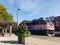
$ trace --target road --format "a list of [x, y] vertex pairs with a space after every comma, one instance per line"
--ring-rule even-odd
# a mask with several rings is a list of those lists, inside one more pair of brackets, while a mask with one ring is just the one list
[[51, 37], [47, 36], [37, 35], [32, 35], [31, 37], [39, 39], [51, 41], [55, 42], [59, 42], [60, 44], [60, 37]]

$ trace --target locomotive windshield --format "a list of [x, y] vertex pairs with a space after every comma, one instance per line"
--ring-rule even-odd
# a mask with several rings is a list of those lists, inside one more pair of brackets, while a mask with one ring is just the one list
[[51, 25], [52, 21], [50, 20], [45, 20], [46, 23], [50, 23]]

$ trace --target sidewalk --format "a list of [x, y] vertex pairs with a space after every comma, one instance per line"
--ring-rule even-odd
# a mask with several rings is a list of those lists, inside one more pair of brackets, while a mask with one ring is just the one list
[[[29, 43], [25, 44], [25, 45], [60, 45], [60, 43], [58, 42], [56, 42], [45, 40], [40, 39], [36, 38], [29, 37], [29, 39], [25, 40]], [[12, 36], [8, 37], [10, 36], [0, 37], [0, 45], [24, 45], [24, 44], [18, 44], [17, 40], [18, 42], [17, 37], [17, 35], [16, 37], [13, 33]]]
[[10, 35], [4, 37], [0, 36], [0, 45], [24, 45], [22, 44], [18, 44], [17, 40], [18, 42], [17, 37], [17, 35], [16, 37], [13, 33], [12, 36], [8, 36]]

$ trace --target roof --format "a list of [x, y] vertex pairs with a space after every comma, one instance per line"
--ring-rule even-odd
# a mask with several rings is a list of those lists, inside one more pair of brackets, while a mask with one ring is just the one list
[[0, 26], [7, 25], [8, 24], [12, 24], [16, 22], [8, 21], [4, 21], [0, 20]]
[[19, 24], [26, 23], [30, 23], [32, 21], [26, 20], [23, 21]]

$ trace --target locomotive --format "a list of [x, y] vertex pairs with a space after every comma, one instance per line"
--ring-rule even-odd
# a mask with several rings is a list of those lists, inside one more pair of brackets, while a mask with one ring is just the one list
[[29, 22], [25, 22], [25, 23], [28, 27], [29, 31], [33, 34], [47, 34], [49, 36], [54, 36], [56, 34], [54, 33], [55, 31], [54, 23], [50, 20], [41, 18], [39, 19], [34, 19], [34, 20]]

